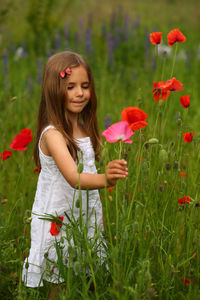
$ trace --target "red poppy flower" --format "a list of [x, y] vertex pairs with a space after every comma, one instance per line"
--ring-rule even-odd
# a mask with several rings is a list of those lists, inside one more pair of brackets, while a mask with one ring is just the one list
[[182, 277], [181, 279], [187, 287], [190, 283], [194, 283], [194, 280], [189, 278], [186, 278]]
[[163, 87], [170, 90], [171, 91], [182, 91], [183, 89], [183, 84], [178, 80], [174, 77], [171, 79], [166, 81], [165, 85]]
[[[58, 228], [61, 228], [62, 226], [62, 224], [54, 222], [51, 222], [51, 226], [50, 231], [51, 235], [55, 236], [59, 234], [60, 232]], [[60, 216], [59, 219], [61, 222], [63, 221], [64, 217], [62, 216]]]
[[155, 45], [156, 44], [160, 44], [161, 42], [161, 37], [163, 33], [161, 32], [153, 32], [155, 33], [150, 33], [150, 39], [151, 43]]
[[146, 126], [148, 126], [148, 124], [145, 120], [148, 116], [145, 112], [140, 109], [136, 107], [126, 107], [128, 108], [123, 109], [121, 115], [121, 120], [123, 121], [127, 121], [131, 130], [138, 130]]
[[190, 96], [188, 95], [184, 95], [186, 96], [181, 96], [180, 99], [181, 104], [184, 108], [188, 108], [190, 105]]
[[114, 188], [115, 187], [110, 187], [108, 188], [107, 189], [107, 194], [109, 192], [113, 192]]
[[171, 46], [176, 42], [184, 42], [186, 41], [186, 37], [183, 34], [179, 29], [175, 29], [171, 31], [170, 31], [167, 36], [168, 41], [168, 45]]
[[36, 167], [34, 170], [35, 173], [40, 173], [40, 168]]
[[193, 139], [193, 137], [195, 133], [185, 132], [187, 133], [183, 133], [183, 136], [184, 142], [190, 143]]
[[24, 151], [28, 148], [26, 147], [31, 141], [32, 143], [33, 138], [32, 137], [32, 133], [30, 129], [22, 129], [18, 135], [16, 135], [12, 142], [10, 146], [11, 149], [18, 151]]
[[31, 129], [27, 128], [23, 129], [20, 131], [20, 133], [25, 134], [32, 136], [32, 132]]
[[2, 161], [6, 160], [10, 157], [12, 156], [12, 152], [10, 151], [4, 150], [6, 151], [4, 151], [0, 154], [0, 158]]
[[163, 81], [157, 81], [159, 82], [155, 82], [153, 83], [154, 87], [153, 90], [153, 94], [154, 100], [158, 102], [158, 101], [162, 99], [162, 100], [166, 100], [169, 96], [170, 95], [170, 91], [167, 87], [166, 89], [165, 82]]
[[187, 196], [180, 198], [178, 201], [179, 204], [184, 204], [185, 203], [189, 204], [191, 201], [192, 200], [188, 197]]
[[187, 173], [185, 172], [181, 172], [178, 174], [180, 175], [178, 176], [183, 178], [187, 176]]

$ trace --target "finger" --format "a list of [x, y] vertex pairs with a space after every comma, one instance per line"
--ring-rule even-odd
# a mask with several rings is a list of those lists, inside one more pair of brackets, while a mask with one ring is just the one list
[[109, 163], [119, 163], [121, 165], [126, 165], [127, 163], [127, 161], [123, 159], [119, 160], [114, 160]]
[[107, 172], [108, 175], [119, 174], [127, 176], [128, 174], [129, 173], [125, 170], [121, 170], [117, 168], [112, 168], [114, 169], [110, 169], [109, 172]]
[[109, 176], [108, 181], [111, 180], [115, 179], [126, 178], [127, 176], [128, 175], [120, 174], [113, 174]]
[[107, 168], [108, 169], [118, 169], [124, 171], [128, 171], [128, 168], [124, 166], [120, 165], [122, 164], [116, 163], [114, 163]]

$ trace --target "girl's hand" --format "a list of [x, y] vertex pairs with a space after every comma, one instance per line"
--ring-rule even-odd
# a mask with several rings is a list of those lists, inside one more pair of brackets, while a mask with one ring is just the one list
[[126, 166], [127, 162], [123, 159], [121, 160], [114, 160], [109, 162], [106, 167], [106, 176], [107, 184], [108, 186], [112, 186], [116, 185], [118, 179], [127, 177], [128, 175], [128, 169]]

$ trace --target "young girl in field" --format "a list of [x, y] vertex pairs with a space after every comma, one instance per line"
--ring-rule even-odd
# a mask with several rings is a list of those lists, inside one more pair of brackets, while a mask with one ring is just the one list
[[[53, 261], [57, 261], [57, 254], [54, 245], [64, 233], [61, 225], [56, 235], [52, 231], [52, 222], [40, 218], [46, 214], [50, 214], [60, 218], [64, 223], [70, 223], [65, 214], [72, 217], [72, 210], [75, 220], [80, 216], [80, 208], [75, 206], [74, 204], [79, 196], [79, 190], [81, 186], [82, 202], [82, 213], [86, 216], [87, 202], [87, 188], [89, 191], [89, 210], [91, 217], [88, 224], [88, 236], [92, 237], [96, 223], [103, 231], [102, 218], [102, 207], [98, 191], [99, 188], [103, 188], [107, 186], [114, 186], [119, 178], [125, 178], [128, 174], [125, 160], [116, 160], [112, 161], [107, 164], [105, 174], [98, 174], [95, 165], [95, 159], [98, 159], [101, 149], [101, 140], [97, 125], [96, 111], [97, 103], [92, 73], [90, 68], [85, 60], [79, 55], [75, 53], [66, 51], [56, 54], [49, 58], [44, 71], [41, 101], [39, 111], [36, 140], [34, 154], [36, 165], [41, 168], [34, 202], [32, 210], [31, 235], [31, 246], [29, 256], [26, 260], [23, 268], [22, 279], [27, 287], [34, 287], [43, 286], [43, 279], [56, 284], [60, 283], [64, 280], [58, 276], [58, 270], [53, 272], [50, 277], [45, 271], [46, 263], [45, 255], [48, 251], [48, 258]], [[64, 250], [67, 259], [68, 253], [67, 251], [68, 245], [65, 239]], [[83, 163], [83, 169], [81, 173], [78, 169], [78, 163]]]

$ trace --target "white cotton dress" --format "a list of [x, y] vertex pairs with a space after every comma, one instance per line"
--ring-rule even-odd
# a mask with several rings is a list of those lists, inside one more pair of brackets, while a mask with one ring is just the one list
[[[55, 240], [59, 241], [61, 236], [65, 236], [65, 232], [61, 229], [59, 234], [55, 236], [50, 233], [51, 221], [38, 219], [46, 214], [51, 214], [55, 216], [64, 216], [63, 223], [69, 222], [65, 214], [66, 212], [68, 216], [72, 216], [72, 206], [74, 219], [78, 219], [80, 215], [80, 208], [75, 204], [79, 196], [79, 191], [72, 188], [65, 179], [59, 170], [54, 160], [51, 156], [47, 156], [41, 151], [40, 142], [42, 134], [54, 126], [47, 126], [41, 134], [39, 142], [39, 154], [41, 165], [41, 171], [39, 175], [34, 202], [32, 209], [31, 234], [31, 246], [28, 258], [25, 260], [22, 273], [22, 280], [27, 287], [34, 287], [43, 286], [43, 279], [56, 283], [63, 282], [63, 279], [55, 276], [56, 272], [50, 277], [45, 274], [46, 262], [45, 253], [49, 252], [47, 257], [56, 262], [57, 258], [56, 250], [54, 246]], [[98, 190], [89, 190], [89, 197], [87, 197], [87, 191], [81, 191], [82, 195], [82, 211], [85, 219], [86, 211], [89, 212], [90, 217], [88, 223], [88, 236], [92, 238], [97, 227], [97, 225], [101, 232], [103, 230], [102, 211], [102, 206]], [[91, 141], [89, 137], [84, 137], [76, 140], [79, 147], [82, 153], [83, 172], [92, 174], [96, 174], [97, 172], [95, 165], [95, 157]], [[64, 247], [66, 258], [68, 255], [68, 244], [66, 239], [64, 239]]]

